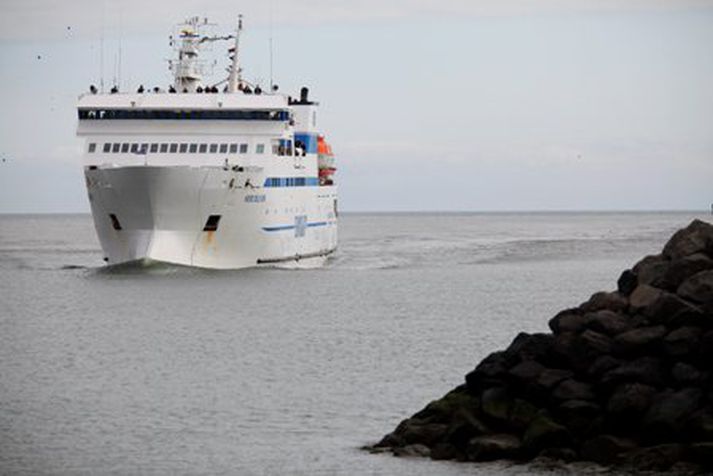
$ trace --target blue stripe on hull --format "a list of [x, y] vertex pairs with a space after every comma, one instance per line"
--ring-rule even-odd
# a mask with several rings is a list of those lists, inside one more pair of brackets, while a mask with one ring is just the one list
[[[262, 230], [268, 232], [272, 232], [288, 230], [292, 230], [296, 228], [296, 225], [278, 225], [272, 226], [262, 227]], [[323, 221], [321, 222], [314, 222], [305, 224], [308, 227], [317, 227], [326, 226], [330, 223]]]

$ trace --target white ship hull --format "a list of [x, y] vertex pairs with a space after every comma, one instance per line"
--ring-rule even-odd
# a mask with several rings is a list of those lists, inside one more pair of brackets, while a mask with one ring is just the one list
[[[95, 227], [108, 264], [118, 264], [142, 260], [149, 260], [205, 268], [232, 269], [312, 258], [322, 258], [335, 251], [337, 245], [336, 186], [266, 187], [250, 185], [244, 172], [217, 166], [125, 166], [121, 167], [85, 167], [85, 173]], [[215, 231], [210, 231], [210, 216], [218, 216]]]

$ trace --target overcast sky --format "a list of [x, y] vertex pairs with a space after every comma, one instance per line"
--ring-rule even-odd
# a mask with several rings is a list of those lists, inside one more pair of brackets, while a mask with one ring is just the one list
[[713, 1], [705, 0], [399, 0], [395, 1], [281, 0], [253, 2], [219, 1], [185, 1], [88, 1], [4, 0], [0, 6], [0, 99], [0, 212], [84, 212], [89, 210], [81, 169], [79, 141], [75, 137], [77, 95], [101, 81], [100, 46], [104, 37], [104, 82], [109, 85], [116, 75], [119, 47], [121, 43], [122, 90], [170, 83], [165, 59], [172, 55], [167, 39], [177, 21], [193, 15], [207, 16], [231, 31], [238, 13], [245, 13], [244, 65], [248, 79], [269, 82], [269, 31], [274, 32], [275, 81], [288, 93], [306, 84], [323, 107], [321, 123], [338, 156], [340, 199], [343, 210], [502, 210], [707, 209], [713, 201]]

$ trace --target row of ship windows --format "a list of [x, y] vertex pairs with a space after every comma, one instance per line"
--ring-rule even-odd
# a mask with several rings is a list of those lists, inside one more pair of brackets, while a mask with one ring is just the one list
[[[132, 153], [136, 154], [157, 153], [209, 153], [213, 154], [217, 153], [244, 154], [248, 153], [249, 147], [247, 143], [223, 143], [219, 144], [195, 143], [112, 143], [107, 142], [103, 144], [102, 152], [107, 153]], [[255, 154], [264, 154], [265, 150], [265, 144], [260, 143], [255, 145]], [[273, 153], [280, 155], [285, 155], [283, 149], [278, 145], [273, 145]], [[93, 153], [97, 152], [97, 143], [88, 143], [88, 153]]]
[[292, 187], [315, 186], [319, 185], [319, 181], [318, 177], [268, 177], [264, 183], [264, 187]]
[[152, 110], [130, 109], [78, 109], [78, 116], [79, 120], [125, 120], [129, 119], [148, 120], [252, 120], [275, 121], [286, 121], [290, 119], [290, 113], [285, 110]]

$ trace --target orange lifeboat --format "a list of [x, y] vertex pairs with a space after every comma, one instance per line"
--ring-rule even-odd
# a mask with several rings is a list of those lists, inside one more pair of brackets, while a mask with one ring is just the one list
[[332, 176], [336, 171], [335, 160], [331, 146], [326, 141], [322, 135], [319, 135], [317, 143], [318, 165], [320, 184], [325, 185], [330, 185], [333, 183]]

